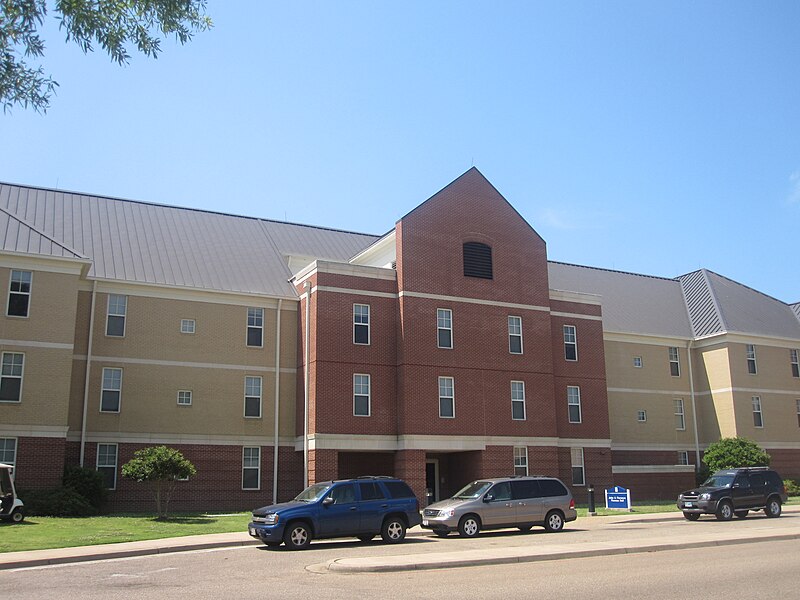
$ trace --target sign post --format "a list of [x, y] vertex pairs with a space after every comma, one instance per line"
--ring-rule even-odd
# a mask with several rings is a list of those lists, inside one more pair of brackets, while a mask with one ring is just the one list
[[615, 486], [612, 488], [605, 490], [606, 508], [609, 509], [616, 509], [631, 510], [631, 501], [630, 490], [619, 486]]

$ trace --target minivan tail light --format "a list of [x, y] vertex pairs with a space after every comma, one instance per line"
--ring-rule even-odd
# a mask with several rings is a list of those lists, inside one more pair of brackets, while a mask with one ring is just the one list
[[572, 509], [576, 508], [575, 507], [575, 503], [574, 498], [570, 500], [569, 508]]

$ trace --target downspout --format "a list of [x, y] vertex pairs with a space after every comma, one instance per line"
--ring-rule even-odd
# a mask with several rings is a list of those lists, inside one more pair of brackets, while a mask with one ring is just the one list
[[80, 442], [80, 467], [84, 466], [86, 436], [88, 411], [89, 387], [89, 382], [92, 352], [95, 305], [96, 295], [97, 280], [93, 280], [92, 293], [90, 306], [89, 327], [86, 364], [82, 416], [82, 420]]
[[688, 341], [687, 348], [690, 388], [694, 434], [696, 459], [696, 472], [699, 472], [701, 467], [700, 458], [700, 450], [695, 397], [695, 392], [693, 376], [692, 359], [692, 352], [691, 354], [693, 340]]
[[277, 504], [278, 484], [278, 472], [279, 432], [279, 424], [280, 382], [280, 352], [281, 330], [281, 315], [282, 299], [279, 299], [277, 308], [276, 327], [275, 365], [274, 416], [274, 436], [273, 459], [273, 504]]
[[304, 488], [308, 487], [309, 481], [308, 461], [309, 447], [308, 433], [309, 431], [309, 398], [310, 370], [309, 366], [310, 354], [310, 309], [311, 287], [310, 281], [305, 281], [304, 286], [306, 293], [305, 328], [304, 371], [304, 438], [303, 442], [304, 456]]

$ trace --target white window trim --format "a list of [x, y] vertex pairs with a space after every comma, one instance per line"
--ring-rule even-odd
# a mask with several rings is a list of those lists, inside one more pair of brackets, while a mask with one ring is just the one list
[[689, 452], [687, 451], [678, 451], [678, 460], [677, 464], [680, 465], [687, 466], [690, 464], [689, 461]]
[[[247, 307], [246, 332], [245, 344], [247, 348], [264, 348], [264, 324], [266, 316], [264, 307]], [[250, 329], [259, 329], [261, 333], [260, 338], [260, 345], [253, 345], [249, 344], [249, 335]], [[250, 310], [261, 310], [261, 325], [250, 325]]]
[[[353, 378], [353, 417], [371, 417], [371, 375], [364, 373], [354, 373]], [[366, 377], [368, 387], [366, 396], [368, 409], [367, 414], [356, 414], [356, 396], [364, 396], [364, 394], [356, 394], [356, 377]]]
[[[181, 319], [180, 330], [180, 334], [194, 335], [196, 332], [196, 319]], [[191, 323], [191, 331], [190, 331], [184, 329], [184, 324], [189, 324], [187, 323]]]
[[[577, 331], [577, 326], [570, 324], [564, 324], [562, 327], [562, 333], [564, 340], [564, 356], [566, 361], [571, 362], [578, 362], [579, 354], [578, 354]], [[567, 348], [568, 344], [574, 346], [575, 352], [575, 358], [573, 359], [567, 358]], [[567, 342], [566, 337], [566, 328], [572, 328], [574, 342]]]
[[[101, 387], [100, 408], [100, 412], [106, 414], [118, 414], [121, 412], [122, 390], [124, 373], [122, 368], [116, 367], [103, 367], [101, 375]], [[115, 411], [107, 410], [103, 410], [103, 391], [115, 391], [119, 393], [118, 409]], [[119, 389], [105, 388], [105, 372], [108, 370], [115, 370], [120, 372], [120, 382]]]
[[[177, 395], [177, 406], [191, 406], [193, 403], [193, 394], [191, 390], [178, 390]], [[188, 394], [188, 398], [189, 402], [181, 402], [181, 394]]]
[[[760, 396], [751, 396], [752, 409], [754, 417], [753, 422], [754, 428], [759, 429], [764, 429], [764, 422], [763, 407]], [[760, 418], [761, 424], [756, 426], [755, 421], [755, 415], [758, 414]], [[756, 404], [758, 405], [758, 409], [756, 411]]]
[[[107, 314], [105, 332], [105, 337], [119, 339], [126, 337], [127, 329], [127, 316], [128, 296], [124, 294], [113, 294], [109, 293], [107, 300]], [[122, 317], [123, 328], [122, 329], [122, 335], [119, 336], [115, 335], [109, 335], [108, 331], [109, 321], [111, 316], [118, 317]], [[125, 298], [125, 309], [124, 313], [111, 313], [111, 299], [114, 297], [121, 297]]]
[[[792, 376], [794, 378], [800, 377], [800, 350], [796, 349], [790, 349], [790, 365], [794, 368], [791, 368]], [[796, 371], [797, 375], [794, 375]]]
[[[682, 426], [678, 427], [676, 422], [676, 431], [686, 431], [685, 404], [683, 398], [673, 398], [674, 413], [674, 417], [679, 417], [680, 415]], [[678, 409], [678, 403], [680, 403], [680, 412]]]
[[[246, 375], [244, 379], [244, 390], [243, 413], [243, 417], [246, 419], [261, 419], [263, 416], [263, 377], [259, 376]], [[247, 402], [248, 398], [258, 398], [259, 404], [259, 412], [258, 416], [246, 415], [247, 407]], [[248, 395], [247, 383], [248, 379], [255, 379], [259, 380], [259, 392], [258, 396]]]
[[[586, 485], [585, 456], [583, 448], [570, 448], [571, 460], [571, 477], [572, 485], [578, 487], [585, 487]], [[582, 478], [582, 482], [578, 483], [574, 481], [574, 477], [572, 469], [576, 468], [581, 467]], [[575, 464], [575, 451], [580, 451], [580, 464]]]
[[[634, 368], [643, 368], [643, 360], [641, 356], [634, 356], [633, 359], [633, 364]], [[637, 363], [638, 360], [638, 365]]]
[[[511, 325], [512, 324], [508, 323], [509, 347], [509, 353], [515, 355], [520, 355], [524, 354], [524, 347], [522, 323], [522, 317], [515, 315], [508, 315], [508, 320], [513, 319], [519, 319], [519, 334], [514, 333], [513, 335], [511, 332]], [[519, 337], [520, 345], [520, 352], [513, 352], [511, 348], [511, 340], [515, 337]]]
[[[680, 353], [678, 347], [668, 347], [668, 355], [670, 366], [670, 375], [673, 377], [681, 377], [680, 357]], [[677, 365], [677, 374], [673, 375], [672, 372], [672, 365], [673, 363]], [[675, 350], [675, 359], [672, 358], [672, 350]]]
[[[746, 344], [745, 348], [746, 352], [747, 373], [750, 375], [757, 375], [758, 371], [756, 353], [756, 349], [755, 345], [751, 344]], [[753, 369], [751, 372], [750, 368], [751, 363]]]
[[[242, 468], [241, 489], [244, 491], [259, 491], [261, 488], [261, 464], [262, 458], [261, 447], [257, 446], [244, 446], [242, 450]], [[245, 469], [257, 469], [258, 479], [257, 487], [253, 488], [246, 488], [244, 485], [244, 479]], [[258, 449], [258, 467], [245, 466], [245, 449]]]
[[[456, 415], [455, 396], [455, 386], [454, 377], [448, 376], [440, 376], [437, 381], [438, 401], [438, 408], [439, 418], [446, 419], [454, 419]], [[448, 416], [442, 415], [441, 407], [442, 407], [442, 398], [448, 398], [451, 400], [453, 412], [452, 416]], [[451, 383], [452, 396], [442, 396], [441, 391], [441, 379], [449, 379]]]
[[[444, 349], [448, 349], [452, 350], [454, 347], [453, 322], [453, 313], [452, 309], [442, 308], [437, 308], [436, 318], [437, 322], [437, 348]], [[448, 327], [439, 327], [439, 311], [447, 311], [451, 317], [449, 318], [450, 326]], [[439, 342], [440, 342], [439, 335], [440, 330], [450, 331], [450, 346], [441, 346]]]
[[[568, 416], [568, 422], [571, 424], [582, 424], [582, 406], [581, 401], [580, 386], [567, 386], [567, 394]], [[572, 420], [571, 414], [569, 410], [570, 406], [578, 406], [578, 420], [576, 421]], [[571, 389], [577, 391], [577, 402], [571, 402], [570, 391]]]
[[[357, 345], [366, 346], [371, 345], [371, 305], [360, 303], [353, 303], [353, 344]], [[356, 307], [367, 307], [367, 323], [356, 323]], [[367, 342], [356, 342], [356, 326], [366, 327], [367, 331]]]
[[[513, 465], [515, 476], [516, 474], [516, 469], [524, 467], [525, 471], [524, 476], [528, 476], [529, 472], [528, 457], [528, 450], [527, 446], [515, 446], [513, 449]], [[519, 455], [519, 457], [524, 459], [524, 465], [517, 462], [518, 456], [518, 451], [523, 451]]]
[[118, 474], [119, 454], [119, 448], [117, 443], [98, 442], [96, 448], [96, 468], [99, 472], [100, 467], [108, 468], [113, 465], [100, 465], [100, 446], [113, 446], [115, 449], [114, 457], [115, 461], [113, 466], [114, 470], [114, 483], [112, 488], [105, 488], [113, 491], [117, 489]]
[[[527, 420], [526, 397], [525, 382], [518, 380], [511, 380], [511, 390], [512, 412], [511, 410], [512, 420], [523, 421]], [[513, 408], [515, 403], [522, 403], [522, 412], [523, 416], [520, 418], [515, 418]], [[514, 398], [514, 383], [521, 384], [522, 398]]]
[[[648, 422], [647, 421], [647, 411], [643, 409], [637, 411], [637, 422], [642, 423]], [[639, 418], [642, 417], [644, 418]]]
[[[33, 284], [33, 271], [30, 271], [22, 269], [11, 269], [9, 273], [9, 281], [6, 311], [6, 316], [13, 319], [26, 319], [30, 318], [31, 310], [31, 304]], [[28, 308], [27, 313], [25, 316], [9, 314], [12, 293], [22, 295], [28, 295]], [[30, 292], [12, 292], [11, 288], [13, 281], [13, 276], [14, 272], [25, 272], [30, 273], [31, 278], [30, 285]]]
[[[21, 403], [23, 399], [25, 372], [25, 367], [27, 360], [26, 354], [22, 352], [15, 352], [5, 351], [0, 354], [0, 379], [5, 378], [20, 379], [19, 400], [0, 400], [0, 404], [16, 405]], [[19, 376], [13, 375], [2, 375], [2, 369], [3, 357], [8, 354], [17, 355], [17, 354], [22, 355], [22, 371]]]

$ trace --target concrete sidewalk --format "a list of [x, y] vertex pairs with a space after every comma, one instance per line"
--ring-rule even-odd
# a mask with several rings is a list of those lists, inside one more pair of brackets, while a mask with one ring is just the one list
[[[679, 513], [636, 514], [628, 513], [606, 517], [585, 517], [567, 525], [565, 532], [560, 534], [509, 534], [485, 533], [471, 540], [433, 539], [431, 533], [418, 527], [408, 530], [408, 537], [431, 544], [415, 545], [413, 553], [396, 554], [338, 558], [306, 567], [313, 572], [385, 572], [527, 562], [642, 552], [648, 552], [780, 540], [800, 539], [800, 506], [784, 507], [784, 518], [768, 519], [754, 515], [746, 520], [717, 524], [711, 516], [694, 523], [685, 522]], [[262, 544], [244, 532], [234, 532], [92, 546], [4, 553], [0, 554], [0, 570], [197, 550]], [[379, 546], [394, 551], [404, 546]], [[467, 541], [471, 547], [463, 549]]]

